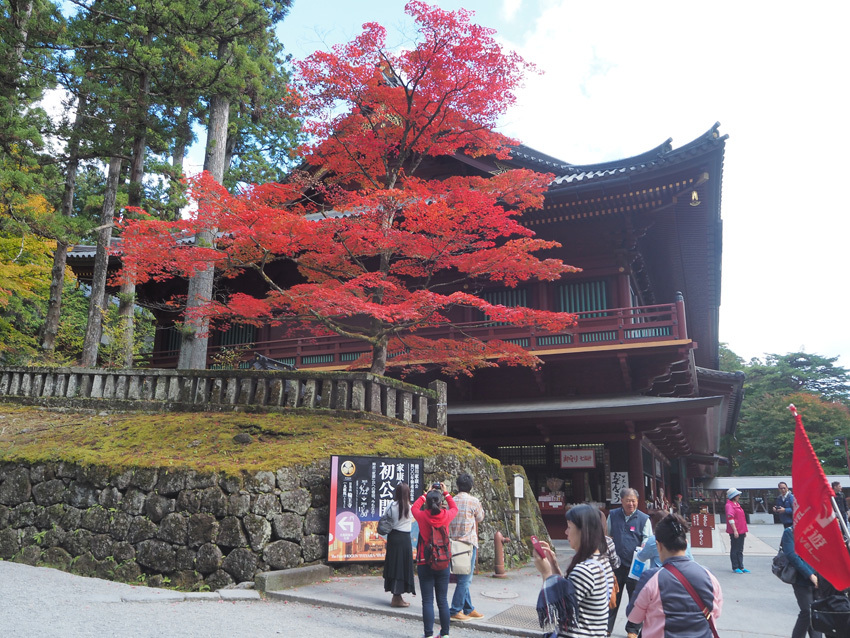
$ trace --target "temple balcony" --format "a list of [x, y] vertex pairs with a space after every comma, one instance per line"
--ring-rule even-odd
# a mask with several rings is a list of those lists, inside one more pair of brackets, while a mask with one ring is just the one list
[[[418, 332], [421, 336], [436, 338], [462, 338], [465, 334], [485, 341], [502, 340], [519, 345], [543, 358], [556, 357], [580, 352], [614, 350], [633, 347], [640, 348], [684, 342], [688, 340], [684, 317], [684, 302], [678, 301], [674, 303], [624, 308], [613, 308], [576, 313], [578, 321], [576, 327], [563, 332], [555, 333], [508, 325], [471, 323], [424, 329]], [[251, 351], [297, 369], [338, 370], [348, 369], [359, 357], [370, 350], [365, 344], [335, 335], [301, 338], [286, 338], [267, 341], [247, 340]], [[158, 349], [151, 364], [156, 367], [171, 368], [176, 367], [179, 350], [175, 349]], [[221, 347], [210, 347], [210, 355], [214, 355]]]

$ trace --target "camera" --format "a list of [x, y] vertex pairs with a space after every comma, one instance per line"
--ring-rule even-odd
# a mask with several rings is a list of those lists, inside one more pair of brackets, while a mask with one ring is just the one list
[[436, 490], [441, 490], [442, 488], [441, 483], [439, 482], [436, 482], [432, 483], [431, 489]]

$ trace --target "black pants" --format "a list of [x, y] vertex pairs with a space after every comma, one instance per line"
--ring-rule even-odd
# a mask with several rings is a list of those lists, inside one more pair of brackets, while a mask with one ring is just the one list
[[[619, 587], [619, 591], [617, 595], [616, 607], [609, 610], [608, 629], [609, 635], [613, 630], [614, 626], [625, 590], [629, 595], [629, 602], [633, 599], [635, 589], [638, 581], [627, 577], [631, 566], [630, 564], [626, 566], [621, 566], [614, 570], [614, 575], [617, 580]], [[626, 633], [632, 632], [636, 633], [639, 631], [640, 625], [626, 621]]]
[[734, 535], [730, 534], [730, 556], [732, 568], [733, 570], [738, 569], [744, 569], [743, 560], [743, 550], [746, 533], [740, 533], [736, 539]]
[[810, 607], [813, 600], [814, 587], [809, 581], [802, 583], [796, 582], [792, 584], [793, 589], [800, 611], [795, 625], [792, 632], [792, 638], [805, 638], [807, 631], [810, 638], [823, 638], [823, 634], [810, 628], [810, 620], [811, 612]]

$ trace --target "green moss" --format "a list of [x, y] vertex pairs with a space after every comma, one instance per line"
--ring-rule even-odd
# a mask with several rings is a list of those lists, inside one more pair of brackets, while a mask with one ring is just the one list
[[[387, 422], [341, 418], [318, 411], [294, 414], [198, 413], [128, 413], [96, 415], [5, 404], [0, 404], [0, 461], [25, 461], [30, 463], [60, 461], [108, 466], [118, 471], [131, 467], [178, 467], [237, 476], [243, 471], [273, 470], [284, 466], [305, 465], [332, 455], [354, 454], [375, 456], [422, 457], [449, 454], [460, 456], [485, 456], [469, 444], [428, 430]], [[249, 444], [235, 443], [233, 436], [248, 432], [255, 440]]]

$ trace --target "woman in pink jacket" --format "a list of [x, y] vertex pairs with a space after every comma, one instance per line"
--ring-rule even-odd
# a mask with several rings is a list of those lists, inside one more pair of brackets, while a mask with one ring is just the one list
[[745, 513], [740, 503], [740, 499], [741, 491], [731, 487], [727, 492], [727, 502], [725, 508], [727, 524], [726, 530], [730, 537], [731, 548], [730, 553], [732, 568], [735, 573], [750, 573], [750, 570], [744, 568], [743, 561], [743, 550], [745, 537], [748, 530]]

